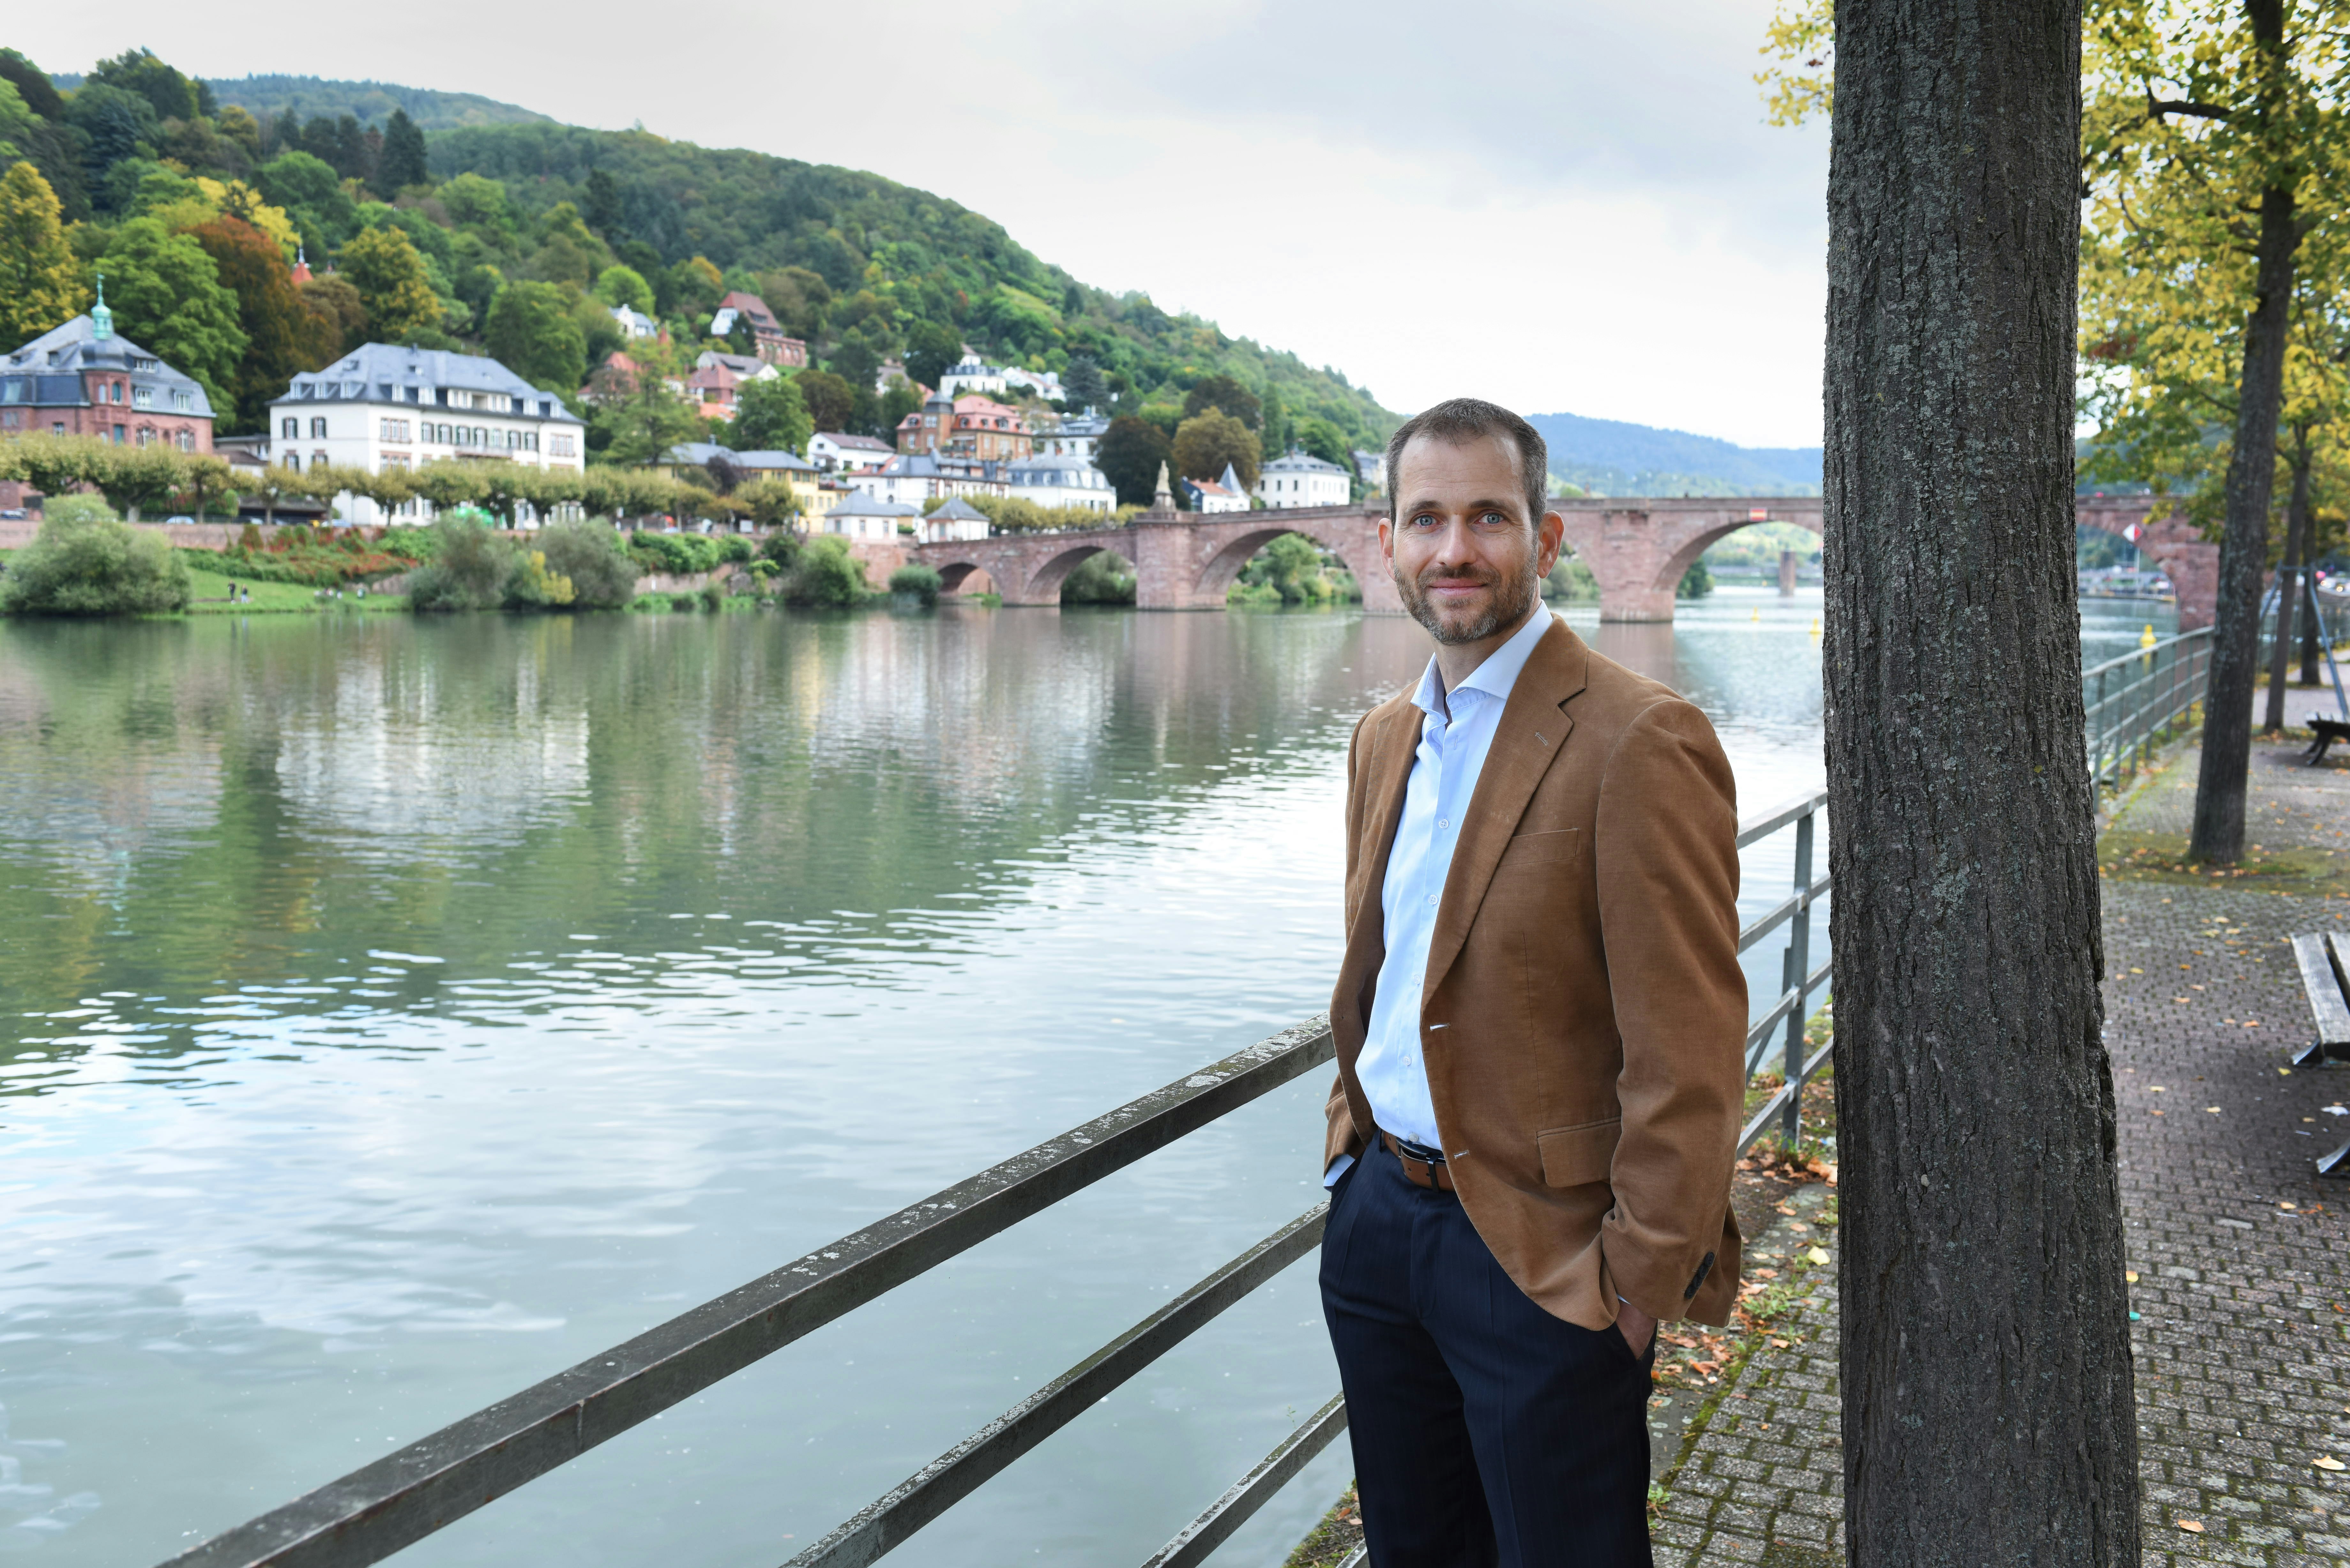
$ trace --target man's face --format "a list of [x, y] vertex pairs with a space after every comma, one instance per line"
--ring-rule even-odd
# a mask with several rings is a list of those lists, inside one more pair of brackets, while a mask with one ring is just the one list
[[1381, 546], [1405, 607], [1442, 644], [1477, 643], [1516, 629], [1536, 602], [1541, 580], [1555, 563], [1565, 523], [1556, 512], [1529, 518], [1514, 443], [1499, 435], [1456, 443], [1417, 435], [1403, 449], [1391, 479], [1398, 503], [1395, 522], [1380, 524]]

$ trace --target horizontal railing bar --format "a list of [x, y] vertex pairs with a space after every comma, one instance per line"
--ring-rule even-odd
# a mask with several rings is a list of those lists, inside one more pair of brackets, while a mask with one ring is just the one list
[[1800, 987], [1784, 992], [1763, 1017], [1750, 1027], [1746, 1043], [1746, 1072], [1750, 1077], [1759, 1066], [1762, 1050], [1767, 1047], [1772, 1034], [1793, 1009], [1801, 1006], [1811, 992], [1820, 988], [1831, 977], [1833, 960], [1823, 963], [1810, 974]]
[[1735, 1152], [1742, 1156], [1768, 1127], [1774, 1116], [1783, 1111], [1790, 1096], [1800, 1092], [1801, 1088], [1810, 1081], [1834, 1051], [1834, 1036], [1803, 1066], [1794, 1082], [1783, 1085], [1756, 1114], [1742, 1131]]
[[785, 1568], [864, 1568], [899, 1545], [951, 1507], [1320, 1243], [1327, 1209], [1326, 1200], [1283, 1227], [944, 1454], [790, 1561]]
[[2082, 670], [2083, 680], [2091, 680], [2108, 670], [2170, 650], [2184, 651], [2189, 645], [2210, 642], [2213, 628], [2204, 628], [2182, 633], [2104, 661]]
[[1143, 1568], [1196, 1568], [1347, 1427], [1347, 1414], [1343, 1394], [1332, 1398], [1235, 1485], [1144, 1563]]
[[1740, 930], [1738, 950], [1742, 953], [1783, 924], [1825, 895], [1831, 888], [1831, 877], [1824, 876], [1814, 881], [1809, 888], [1792, 893], [1778, 905]]
[[1742, 848], [1824, 806], [1827, 794], [1825, 787], [1794, 798], [1771, 810], [1740, 824], [1735, 847]]
[[170, 1560], [172, 1568], [346, 1568], [375, 1563], [1066, 1197], [1330, 1060], [1336, 1052], [1326, 1017], [1315, 1016], [1023, 1153], [783, 1267]]

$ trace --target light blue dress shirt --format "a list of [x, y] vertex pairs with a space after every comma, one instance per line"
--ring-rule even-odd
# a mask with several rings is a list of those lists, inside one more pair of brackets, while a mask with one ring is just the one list
[[[1509, 696], [1532, 651], [1555, 621], [1553, 614], [1540, 604], [1525, 624], [1449, 693], [1433, 656], [1411, 701], [1423, 713], [1421, 735], [1385, 875], [1382, 900], [1386, 952], [1378, 973], [1367, 1035], [1355, 1071], [1380, 1129], [1429, 1147], [1441, 1147], [1422, 1054], [1421, 1025], [1424, 985], [1433, 932], [1459, 833]], [[1334, 1184], [1352, 1161], [1343, 1155], [1326, 1171], [1326, 1185]]]

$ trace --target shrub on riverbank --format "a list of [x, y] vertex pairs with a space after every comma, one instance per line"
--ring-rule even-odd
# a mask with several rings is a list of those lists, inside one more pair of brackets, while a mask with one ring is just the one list
[[618, 532], [600, 522], [561, 524], [543, 530], [540, 540], [546, 572], [567, 577], [572, 585], [575, 608], [617, 608], [626, 607], [634, 597], [639, 566], [623, 546]]
[[280, 528], [265, 543], [258, 529], [247, 524], [234, 545], [220, 552], [195, 551], [189, 566], [213, 570], [227, 577], [249, 581], [287, 583], [314, 587], [335, 587], [406, 569], [416, 558], [370, 545], [358, 529]]
[[925, 608], [935, 606], [942, 587], [942, 578], [934, 568], [917, 563], [910, 563], [894, 570], [888, 583], [890, 593], [914, 596]]
[[818, 535], [799, 550], [795, 566], [783, 581], [782, 596], [788, 604], [816, 607], [850, 607], [861, 603], [869, 596], [863, 564], [851, 556], [847, 540], [837, 535]]
[[1596, 602], [1600, 597], [1599, 587], [1588, 566], [1568, 556], [1562, 554], [1551, 572], [1542, 584], [1541, 594], [1545, 599], [1566, 602]]
[[187, 569], [161, 535], [137, 532], [120, 521], [101, 497], [67, 494], [51, 499], [35, 542], [15, 554], [0, 584], [0, 610], [21, 615], [84, 616], [178, 611], [185, 607], [192, 593]]

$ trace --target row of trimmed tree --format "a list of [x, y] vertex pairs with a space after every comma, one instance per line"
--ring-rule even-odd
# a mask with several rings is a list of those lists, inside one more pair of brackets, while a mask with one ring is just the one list
[[239, 472], [213, 454], [184, 452], [168, 446], [121, 446], [96, 438], [34, 434], [0, 441], [0, 482], [18, 482], [47, 496], [92, 488], [135, 523], [144, 514], [178, 511], [200, 519], [256, 506], [272, 524], [278, 508], [293, 501], [329, 503], [341, 494], [364, 497], [391, 514], [419, 500], [436, 512], [461, 506], [477, 506], [505, 524], [584, 514], [622, 521], [666, 517], [788, 526], [802, 510], [799, 495], [787, 480], [758, 479], [734, 485], [724, 495], [691, 481], [647, 470], [591, 467], [583, 472], [494, 462], [441, 462], [412, 470], [388, 468], [380, 472], [323, 463], [305, 470], [277, 465]]

